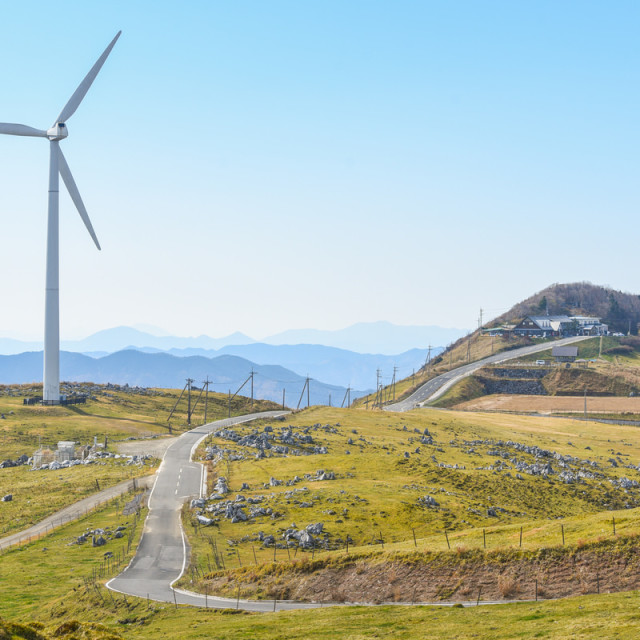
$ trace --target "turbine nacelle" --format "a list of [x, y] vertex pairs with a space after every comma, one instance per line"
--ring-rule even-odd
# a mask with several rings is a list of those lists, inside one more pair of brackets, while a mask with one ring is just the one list
[[65, 123], [58, 122], [54, 126], [47, 130], [46, 135], [49, 140], [54, 141], [62, 140], [68, 136], [68, 131]]

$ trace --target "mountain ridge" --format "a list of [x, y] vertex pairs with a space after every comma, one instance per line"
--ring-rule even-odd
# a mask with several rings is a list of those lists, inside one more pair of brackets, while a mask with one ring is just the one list
[[[78, 353], [61, 351], [61, 380], [76, 382], [110, 383], [142, 387], [183, 388], [186, 378], [194, 378], [200, 385], [206, 376], [212, 378], [211, 390], [234, 393], [253, 371], [257, 374], [254, 379], [254, 397], [281, 403], [284, 388], [288, 404], [302, 394], [306, 377], [278, 365], [260, 365], [240, 357], [226, 354], [211, 359], [200, 356], [179, 357], [164, 353], [146, 353], [135, 350], [117, 351], [101, 358], [94, 358]], [[41, 380], [43, 355], [40, 350], [0, 357], [0, 384], [25, 384]], [[311, 404], [328, 404], [330, 393], [333, 402], [339, 402], [346, 392], [346, 388], [312, 379], [310, 385]], [[351, 388], [351, 400], [368, 392]]]

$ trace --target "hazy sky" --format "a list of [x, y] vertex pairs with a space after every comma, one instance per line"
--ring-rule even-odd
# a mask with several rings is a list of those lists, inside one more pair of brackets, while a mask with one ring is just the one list
[[[113, 325], [148, 323], [181, 335], [223, 335], [238, 330], [257, 338], [292, 327], [340, 328], [358, 321], [388, 320], [395, 323], [474, 327], [481, 306], [490, 317], [550, 283], [586, 280], [638, 293], [637, 260], [640, 63], [638, 2], [520, 1], [299, 0], [44, 2], [3, 3], [0, 27], [1, 121], [47, 128], [115, 33], [124, 32], [78, 112], [69, 121], [70, 138], [61, 143], [104, 250], [98, 253], [65, 192], [61, 198], [61, 337], [74, 339]], [[40, 338], [43, 323], [48, 144], [40, 139], [0, 136], [0, 335]]]

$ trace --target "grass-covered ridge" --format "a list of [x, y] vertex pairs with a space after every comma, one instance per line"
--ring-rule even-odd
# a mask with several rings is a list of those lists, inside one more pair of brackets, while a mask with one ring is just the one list
[[[218, 463], [210, 468], [209, 478], [212, 494], [219, 475], [225, 477], [230, 493], [185, 513], [185, 525], [192, 547], [192, 571], [185, 576], [184, 584], [198, 583], [203, 576], [224, 569], [262, 565], [273, 561], [284, 562], [344, 554], [349, 553], [376, 554], [383, 549], [396, 551], [472, 549], [520, 547], [520, 532], [523, 528], [522, 549], [533, 550], [561, 545], [562, 523], [567, 544], [592, 541], [612, 533], [612, 514], [619, 534], [632, 535], [640, 529], [640, 470], [640, 433], [636, 428], [579, 423], [570, 420], [472, 414], [425, 410], [399, 414], [318, 408], [268, 423], [246, 425], [233, 429], [237, 437], [273, 435], [272, 449], [256, 460], [256, 449], [223, 437], [205, 442], [217, 452]], [[296, 448], [325, 447], [326, 453], [299, 455], [276, 453], [282, 439], [292, 440], [311, 435], [313, 442]], [[323, 525], [312, 546], [301, 546], [292, 534], [318, 522]], [[212, 521], [208, 527], [198, 523], [197, 513]], [[231, 518], [239, 508], [247, 518]]]
[[[35, 622], [34, 630], [46, 639], [63, 627], [70, 637], [91, 633], [132, 638], [317, 638], [414, 637], [497, 638], [529, 637], [580, 638], [604, 637], [614, 622], [622, 638], [637, 626], [637, 594], [595, 594], [609, 587], [611, 576], [621, 575], [625, 589], [632, 585], [639, 530], [636, 487], [621, 488], [621, 479], [636, 480], [640, 452], [640, 431], [635, 428], [584, 424], [568, 420], [457, 413], [427, 410], [400, 415], [337, 409], [312, 409], [275, 421], [233, 427], [239, 434], [264, 433], [267, 424], [279, 438], [291, 423], [291, 449], [327, 448], [327, 454], [255, 457], [257, 450], [223, 438], [204, 443], [223, 451], [222, 459], [209, 467], [210, 488], [224, 475], [232, 492], [223, 498], [269, 496], [255, 506], [270, 506], [272, 514], [254, 521], [231, 523], [226, 517], [210, 527], [194, 527], [193, 511], [186, 509], [185, 521], [198, 573], [188, 571], [184, 583], [195, 588], [203, 573], [222, 592], [235, 595], [239, 585], [248, 596], [252, 583], [256, 597], [283, 596], [295, 584], [304, 583], [323, 599], [366, 600], [368, 584], [383, 584], [390, 599], [413, 599], [415, 584], [439, 588], [437, 598], [476, 600], [479, 592], [462, 578], [465, 571], [477, 577], [481, 600], [494, 594], [532, 597], [537, 573], [539, 596], [552, 596], [554, 585], [574, 582], [585, 596], [554, 602], [531, 602], [514, 606], [434, 609], [423, 607], [341, 607], [264, 615], [198, 610], [110, 594], [101, 585], [113, 574], [109, 569], [87, 589], [83, 579], [105, 564], [105, 549], [67, 545], [88, 527], [122, 525], [121, 506], [97, 514], [28, 545], [1, 555], [0, 576], [3, 588], [0, 616], [11, 624]], [[272, 561], [274, 548], [244, 538], [261, 530], [283, 544], [282, 532], [295, 523], [298, 528], [321, 520], [328, 535], [316, 549], [276, 548], [276, 565]], [[558, 476], [588, 467], [598, 475], [565, 485]], [[554, 473], [536, 476], [514, 466], [551, 463]], [[211, 538], [228, 571], [217, 572]], [[556, 580], [553, 565], [567, 572], [566, 583]], [[425, 571], [427, 567], [439, 569], [439, 585]], [[587, 556], [598, 575], [596, 581], [585, 569]], [[552, 453], [536, 456], [519, 445]], [[614, 559], [616, 564], [606, 576], [604, 564]], [[432, 495], [437, 507], [418, 500]], [[83, 627], [98, 620], [103, 629]], [[324, 470], [326, 479], [318, 480], [317, 470]], [[429, 595], [417, 588], [415, 598]], [[285, 482], [271, 486], [270, 477]], [[301, 481], [286, 486], [297, 474]], [[346, 551], [346, 535], [353, 538]], [[239, 491], [244, 481], [251, 489]]]

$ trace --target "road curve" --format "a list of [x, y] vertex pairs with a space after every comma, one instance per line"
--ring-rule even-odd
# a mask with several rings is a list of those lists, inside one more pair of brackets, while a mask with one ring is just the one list
[[488, 364], [495, 364], [548, 350], [552, 346], [564, 346], [590, 338], [592, 336], [577, 336], [562, 339], [549, 343], [529, 346], [502, 352], [457, 368], [433, 378], [420, 387], [409, 397], [399, 402], [384, 407], [384, 410], [394, 412], [402, 412], [414, 409], [436, 399], [443, 394], [452, 386], [462, 379]]
[[[156, 476], [156, 480], [149, 501], [149, 512], [135, 557], [122, 573], [108, 582], [107, 587], [114, 591], [153, 600], [198, 606], [208, 606], [220, 608], [237, 608], [238, 600], [201, 595], [171, 588], [173, 584], [179, 579], [185, 569], [188, 557], [188, 548], [183, 532], [180, 518], [182, 505], [188, 499], [201, 495], [203, 480], [203, 468], [201, 464], [191, 462], [192, 453], [201, 440], [219, 429], [261, 418], [274, 418], [290, 413], [286, 411], [273, 411], [246, 415], [217, 421], [198, 427], [180, 436], [167, 450]], [[254, 611], [268, 611], [288, 609], [312, 608], [320, 605], [304, 603], [262, 601], [240, 601], [241, 608]]]
[[156, 601], [202, 607], [236, 609], [259, 612], [271, 612], [296, 609], [312, 609], [327, 606], [347, 606], [351, 605], [370, 606], [385, 605], [408, 606], [412, 605], [449, 606], [460, 604], [466, 607], [481, 605], [505, 604], [511, 602], [526, 602], [526, 600], [447, 602], [386, 602], [373, 604], [369, 602], [300, 602], [284, 600], [265, 600], [261, 601], [211, 596], [173, 588], [173, 584], [180, 578], [185, 569], [188, 559], [188, 547], [182, 530], [180, 518], [182, 506], [185, 500], [201, 494], [203, 486], [203, 465], [191, 462], [192, 453], [201, 440], [219, 429], [261, 418], [273, 418], [288, 414], [288, 410], [252, 414], [213, 422], [194, 429], [182, 435], [168, 449], [156, 476], [156, 480], [149, 501], [149, 512], [135, 557], [122, 573], [108, 582], [106, 586], [113, 591]]

